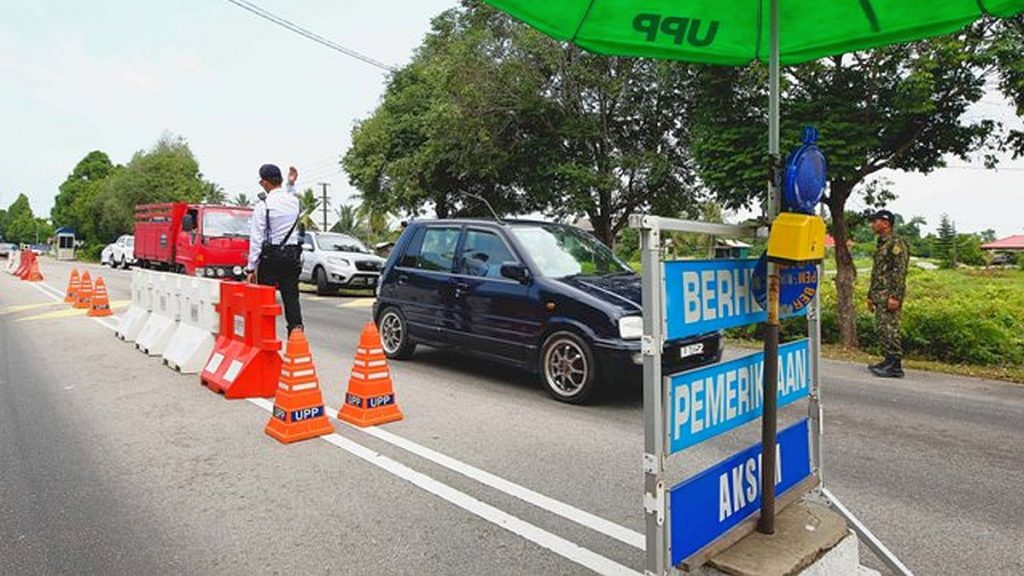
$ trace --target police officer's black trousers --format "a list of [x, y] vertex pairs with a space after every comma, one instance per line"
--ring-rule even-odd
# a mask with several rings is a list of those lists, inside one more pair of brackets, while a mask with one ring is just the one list
[[282, 298], [288, 333], [297, 327], [302, 327], [303, 323], [299, 297], [298, 280], [300, 265], [290, 262], [270, 262], [264, 261], [259, 264], [257, 274], [257, 280], [259, 284], [278, 287]]

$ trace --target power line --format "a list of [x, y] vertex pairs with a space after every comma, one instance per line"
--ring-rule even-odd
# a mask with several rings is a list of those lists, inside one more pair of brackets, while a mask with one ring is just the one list
[[287, 20], [263, 9], [247, 0], [225, 0], [231, 3], [269, 21], [331, 49], [386, 71], [395, 72], [397, 68], [381, 62], [321, 36]]

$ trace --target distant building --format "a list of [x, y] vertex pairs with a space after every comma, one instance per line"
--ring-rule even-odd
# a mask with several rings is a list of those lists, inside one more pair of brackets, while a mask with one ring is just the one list
[[724, 259], [745, 258], [749, 257], [751, 245], [741, 241], [732, 239], [719, 239], [714, 248], [714, 257], [717, 259]]
[[1019, 235], [1014, 235], [987, 243], [981, 246], [981, 249], [993, 251], [1005, 251], [1009, 252], [1016, 251], [1024, 251], [1024, 235], [1017, 234]]

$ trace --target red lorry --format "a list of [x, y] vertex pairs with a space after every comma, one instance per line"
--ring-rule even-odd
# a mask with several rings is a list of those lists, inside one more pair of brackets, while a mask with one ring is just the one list
[[172, 271], [214, 278], [242, 279], [248, 255], [251, 209], [229, 206], [177, 203], [169, 203], [138, 205], [135, 212], [134, 253], [138, 266]]

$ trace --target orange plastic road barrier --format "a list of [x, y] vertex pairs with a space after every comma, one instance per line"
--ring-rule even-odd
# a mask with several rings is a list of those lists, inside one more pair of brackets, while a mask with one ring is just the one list
[[256, 397], [271, 398], [277, 393], [282, 361], [280, 353], [281, 343], [276, 336], [276, 318], [281, 315], [282, 307], [276, 301], [276, 292], [273, 287], [231, 282], [221, 282], [220, 300], [217, 307], [220, 318], [219, 333], [212, 352], [200, 376], [201, 383], [212, 391], [222, 393], [226, 399], [252, 398]]
[[338, 418], [344, 421], [361, 427], [377, 425], [402, 419], [403, 415], [397, 404], [392, 380], [377, 328], [372, 322], [368, 322], [362, 331], [344, 402], [338, 413]]
[[66, 293], [65, 302], [70, 303], [75, 303], [77, 300], [77, 296], [81, 285], [81, 281], [77, 269], [72, 268], [71, 274]]
[[329, 434], [335, 431], [325, 413], [323, 400], [308, 341], [300, 328], [292, 331], [287, 343], [272, 415], [264, 432], [283, 443], [289, 443]]
[[34, 253], [29, 250], [22, 250], [19, 265], [15, 270], [13, 274], [20, 279], [24, 279], [28, 271], [32, 257], [34, 256]]
[[90, 306], [87, 315], [91, 317], [100, 317], [109, 316], [113, 314], [110, 306], [108, 294], [102, 277], [97, 277], [91, 298]]
[[45, 280], [39, 269], [38, 258], [33, 254], [27, 275], [23, 279], [30, 282], [37, 282]]
[[92, 291], [93, 291], [91, 278], [88, 271], [83, 271], [80, 280], [80, 284], [76, 301], [73, 305], [73, 308], [80, 309], [91, 309], [91, 303]]

